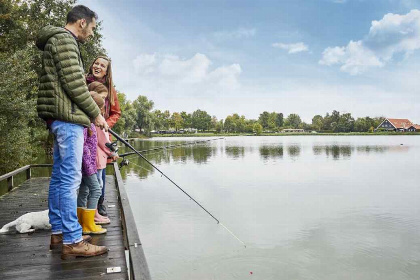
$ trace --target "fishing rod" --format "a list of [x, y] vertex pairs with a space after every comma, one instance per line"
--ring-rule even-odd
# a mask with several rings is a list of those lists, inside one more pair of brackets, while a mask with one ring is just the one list
[[116, 133], [110, 129], [108, 129], [109, 134], [110, 133], [132, 150], [149, 164], [155, 169], [163, 176], [167, 179], [186, 195], [200, 207], [208, 214], [219, 224], [225, 228], [228, 232], [244, 245], [246, 249], [246, 244], [235, 235], [214, 216], [198, 202], [185, 191], [178, 185], [166, 175], [158, 168], [153, 164], [138, 151], [124, 139], [121, 137]]
[[[170, 145], [162, 147], [158, 147], [150, 149], [138, 151], [141, 153], [147, 153], [147, 152], [159, 150], [163, 149], [174, 148], [189, 145], [207, 142], [217, 140], [224, 139], [226, 138], [222, 137], [220, 138], [210, 139], [206, 140], [196, 141], [184, 143], [182, 144]], [[120, 154], [119, 157], [123, 157], [133, 155], [137, 153], [135, 152], [128, 152], [126, 153]]]

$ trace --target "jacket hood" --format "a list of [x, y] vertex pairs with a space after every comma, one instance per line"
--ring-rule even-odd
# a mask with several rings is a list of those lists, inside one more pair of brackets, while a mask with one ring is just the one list
[[44, 26], [46, 27], [42, 28], [37, 37], [36, 44], [36, 45], [39, 49], [43, 51], [46, 44], [49, 39], [53, 36], [60, 33], [67, 33], [69, 32], [65, 29], [61, 27], [48, 26]]

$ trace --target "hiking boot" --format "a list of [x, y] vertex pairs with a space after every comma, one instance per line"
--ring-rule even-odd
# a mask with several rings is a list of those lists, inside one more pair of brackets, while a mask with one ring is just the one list
[[104, 197], [100, 197], [98, 201], [98, 205], [97, 207], [99, 214], [103, 216], [107, 216], [107, 213], [105, 205], [103, 204], [104, 200]]
[[62, 250], [61, 259], [65, 260], [77, 257], [91, 257], [100, 255], [104, 254], [108, 252], [108, 250], [106, 246], [99, 246], [93, 245], [83, 240], [79, 242], [72, 244], [63, 244]]
[[[50, 250], [57, 249], [61, 247], [63, 242], [63, 235], [61, 234], [52, 234], [51, 237], [50, 246]], [[85, 235], [82, 237], [84, 241], [89, 241], [93, 238], [92, 237], [88, 235]]]

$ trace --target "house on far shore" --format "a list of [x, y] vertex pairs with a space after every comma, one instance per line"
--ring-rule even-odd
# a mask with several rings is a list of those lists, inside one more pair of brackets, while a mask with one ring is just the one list
[[303, 133], [305, 132], [304, 129], [284, 129], [280, 132], [285, 133]]
[[407, 119], [393, 119], [387, 118], [374, 130], [376, 131], [381, 130], [390, 131], [411, 132], [420, 131], [420, 125], [414, 124], [409, 120]]

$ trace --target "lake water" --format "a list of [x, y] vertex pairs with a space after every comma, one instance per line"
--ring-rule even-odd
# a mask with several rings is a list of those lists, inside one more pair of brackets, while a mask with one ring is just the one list
[[[167, 175], [200, 203], [246, 244], [246, 248], [234, 237], [176, 187], [136, 156], [129, 157], [131, 164], [121, 170], [123, 175], [146, 256], [153, 279], [224, 279], [316, 279], [399, 280], [420, 278], [420, 192], [419, 183], [420, 137], [412, 136], [287, 136], [283, 137], [234, 137], [163, 151], [150, 152], [147, 157]], [[135, 147], [139, 149], [203, 140], [203, 138], [163, 138], [147, 141], [135, 141]]]

